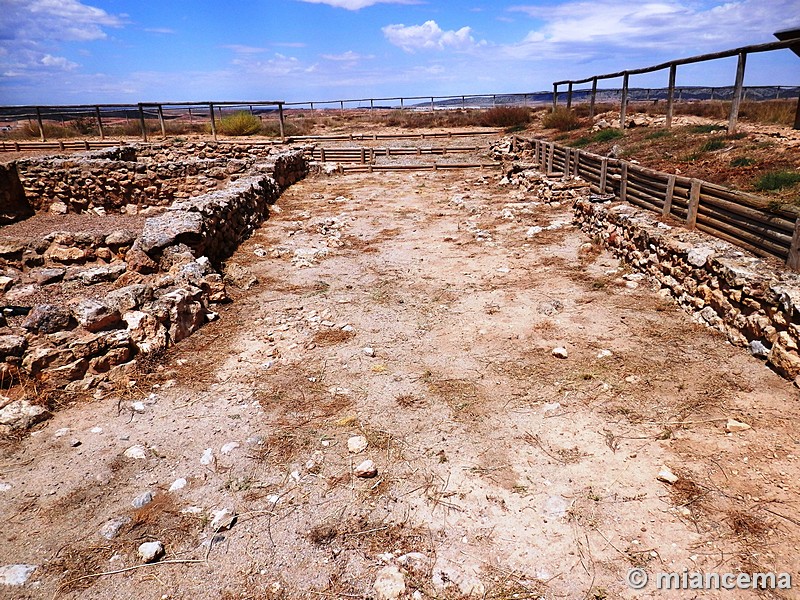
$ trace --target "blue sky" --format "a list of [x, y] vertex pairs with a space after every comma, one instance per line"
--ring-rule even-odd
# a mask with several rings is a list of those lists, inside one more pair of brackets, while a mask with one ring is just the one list
[[[663, 0], [632, 2], [609, 0], [215, 0], [0, 0], [0, 104], [220, 100], [274, 100], [301, 101], [405, 95], [449, 95], [550, 90], [552, 81], [644, 66], [675, 58], [771, 41], [773, 31], [800, 24], [800, 0]], [[800, 58], [787, 51], [749, 56], [746, 85], [800, 85]], [[730, 85], [734, 76], [735, 58], [704, 65], [679, 68], [678, 84]], [[631, 78], [632, 86], [666, 86], [667, 72]]]

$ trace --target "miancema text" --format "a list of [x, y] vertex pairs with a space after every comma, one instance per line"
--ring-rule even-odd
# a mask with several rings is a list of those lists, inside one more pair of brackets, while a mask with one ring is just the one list
[[681, 573], [656, 573], [656, 589], [701, 589], [705, 590], [718, 589], [792, 589], [792, 576], [788, 573], [707, 573], [685, 571]]

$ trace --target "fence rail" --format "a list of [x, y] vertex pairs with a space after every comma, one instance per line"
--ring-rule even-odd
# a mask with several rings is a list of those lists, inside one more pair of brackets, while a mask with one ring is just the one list
[[530, 140], [514, 137], [515, 147], [528, 140], [532, 145], [536, 163], [548, 175], [579, 176], [589, 182], [592, 191], [601, 194], [609, 193], [621, 200], [679, 221], [688, 229], [702, 231], [744, 248], [762, 257], [775, 257], [784, 261], [793, 270], [800, 271], [800, 209], [772, 206], [767, 199], [700, 180], [661, 172], [621, 160], [604, 157], [581, 150], [538, 139]]
[[365, 164], [374, 164], [377, 158], [384, 157], [405, 156], [442, 155], [468, 153], [478, 151], [478, 146], [438, 147], [381, 147], [377, 148], [369, 147], [328, 147], [314, 146], [310, 154], [313, 160], [324, 162], [347, 162]]
[[[566, 84], [568, 88], [567, 93], [567, 109], [571, 108], [575, 84], [592, 83], [590, 95], [590, 117], [594, 117], [594, 109], [596, 98], [598, 81], [623, 77], [620, 107], [620, 128], [625, 129], [626, 111], [629, 100], [629, 79], [631, 75], [645, 74], [669, 69], [669, 79], [667, 97], [667, 128], [671, 127], [676, 86], [677, 66], [692, 64], [733, 57], [737, 57], [737, 65], [729, 118], [728, 130], [732, 135], [736, 130], [739, 109], [744, 95], [744, 80], [747, 55], [788, 49], [800, 55], [800, 37], [797, 30], [793, 30], [791, 38], [769, 43], [747, 46], [715, 53], [694, 56], [670, 61], [651, 66], [592, 76], [582, 79], [557, 81], [553, 83], [553, 110], [557, 110], [559, 86]], [[800, 130], [800, 97], [798, 102], [794, 128]]]

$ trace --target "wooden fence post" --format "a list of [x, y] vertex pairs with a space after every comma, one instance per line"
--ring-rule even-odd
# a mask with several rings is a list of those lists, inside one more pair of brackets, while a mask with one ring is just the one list
[[95, 109], [96, 117], [100, 134], [101, 140], [105, 140], [105, 134], [101, 116], [100, 107], [96, 105]]
[[562, 180], [566, 180], [568, 178], [571, 164], [571, 150], [568, 146], [565, 149], [565, 162], [562, 174]]
[[431, 99], [430, 106], [432, 114], [434, 112], [435, 112], [434, 102], [434, 98], [432, 96]]
[[162, 135], [162, 139], [166, 138], [166, 134], [164, 118], [163, 111], [163, 106], [159, 104], [157, 108], [158, 108], [158, 114], [161, 131]]
[[674, 99], [676, 76], [677, 65], [670, 64], [667, 103], [666, 128], [671, 128], [672, 124], [674, 108]]
[[143, 142], [148, 142], [147, 135], [146, 125], [143, 106], [140, 102], [138, 105], [140, 125], [141, 126], [142, 138]]
[[209, 103], [211, 121], [210, 121], [213, 139], [216, 141], [217, 139], [217, 130], [214, 112], [214, 107], [213, 103]]
[[574, 153], [575, 157], [573, 168], [573, 177], [577, 177], [580, 176], [580, 160], [582, 152], [580, 149], [575, 149]]
[[733, 134], [736, 130], [739, 110], [742, 99], [744, 77], [747, 53], [741, 52], [738, 57], [737, 67], [734, 91], [728, 127], [728, 133]]
[[672, 174], [673, 175], [669, 175], [667, 185], [665, 196], [665, 200], [662, 212], [662, 216], [666, 218], [670, 216], [676, 180], [676, 175]]
[[556, 112], [557, 107], [558, 85], [554, 83], [553, 88], [552, 112]]
[[621, 164], [621, 172], [620, 187], [619, 196], [621, 201], [627, 201], [627, 195], [628, 173], [628, 163], [623, 161]]
[[607, 186], [608, 172], [608, 158], [602, 158], [601, 161], [600, 177], [599, 188], [599, 193], [604, 194]]
[[36, 107], [37, 122], [38, 124], [40, 135], [40, 141], [45, 142], [46, 140], [41, 111], [39, 107]]
[[571, 109], [572, 104], [573, 92], [573, 83], [569, 82], [568, 86], [567, 99], [567, 110]]
[[592, 86], [590, 102], [589, 118], [593, 119], [595, 115], [595, 105], [596, 101], [597, 85], [598, 81], [597, 77], [593, 77], [592, 82]]
[[791, 244], [786, 263], [789, 268], [795, 271], [800, 271], [800, 218], [798, 218], [795, 223]]
[[285, 135], [285, 125], [284, 118], [283, 103], [278, 104], [279, 120], [279, 126], [281, 141], [284, 144], [286, 140]]
[[628, 93], [629, 75], [626, 71], [623, 75], [623, 83], [621, 100], [620, 119], [620, 129], [624, 130], [625, 128], [626, 110], [627, 112]]
[[696, 226], [697, 217], [699, 206], [701, 186], [702, 182], [698, 179], [692, 179], [691, 184], [687, 218], [686, 223], [686, 227], [690, 230], [694, 230]]
[[552, 141], [548, 145], [548, 152], [546, 170], [546, 175], [550, 177], [553, 173], [554, 154], [555, 150], [555, 145]]
[[798, 95], [798, 99], [795, 117], [793, 128], [796, 130], [800, 130], [800, 95]]

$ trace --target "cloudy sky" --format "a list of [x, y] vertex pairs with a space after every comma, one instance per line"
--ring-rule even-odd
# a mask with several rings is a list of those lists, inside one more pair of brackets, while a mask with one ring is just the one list
[[[680, 57], [772, 41], [774, 31], [800, 24], [800, 0], [521, 0], [137, 0], [0, 0], [0, 104], [220, 100], [273, 100], [302, 101], [404, 95], [453, 95], [477, 93], [529, 92], [551, 89], [552, 81], [644, 66]], [[747, 85], [800, 85], [800, 59], [787, 50], [748, 57]], [[707, 65], [682, 67], [678, 72], [678, 84], [728, 85], [733, 82], [735, 58]], [[666, 85], [667, 72], [632, 78], [632, 85], [659, 87]]]

